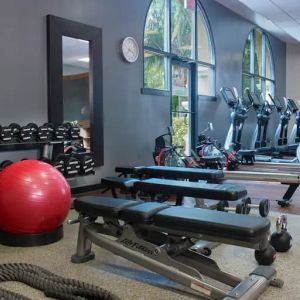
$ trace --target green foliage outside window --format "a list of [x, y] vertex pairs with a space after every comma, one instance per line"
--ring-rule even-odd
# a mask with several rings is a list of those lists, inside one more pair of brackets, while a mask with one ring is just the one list
[[155, 48], [160, 50], [164, 50], [165, 30], [165, 0], [153, 0], [149, 9], [147, 16], [145, 27], [144, 41], [144, 45], [150, 47]]
[[244, 53], [243, 60], [243, 71], [247, 71], [250, 72], [250, 65], [251, 49], [251, 43], [250, 36], [246, 41]]
[[172, 53], [179, 55], [179, 56], [191, 58], [192, 56], [192, 34], [193, 30], [192, 17], [192, 10], [185, 8], [182, 0], [172, 0], [171, 3], [171, 49]]
[[145, 51], [144, 60], [144, 86], [147, 88], [151, 88], [163, 90], [166, 89], [165, 78], [165, 76], [164, 57], [160, 55], [157, 55], [153, 53]]
[[173, 140], [173, 144], [175, 144], [180, 145], [184, 147], [184, 149], [179, 149], [178, 152], [184, 152], [186, 144], [186, 139], [188, 132], [188, 130], [189, 126], [187, 122], [188, 121], [187, 116], [178, 116], [178, 113], [177, 116], [175, 116], [173, 115], [172, 121], [172, 125], [174, 132]]
[[[272, 77], [273, 81], [274, 80], [272, 60], [270, 47], [268, 43], [268, 40], [266, 35], [260, 31], [254, 29], [249, 35], [246, 41], [244, 52], [243, 61], [243, 70], [242, 83], [243, 93], [245, 97], [245, 89], [248, 88], [253, 92], [259, 94], [263, 93], [266, 98], [267, 98], [269, 91], [274, 92], [274, 81], [267, 82], [266, 79]], [[251, 61], [251, 51], [254, 50], [253, 57], [253, 61]], [[266, 53], [264, 58], [263, 53]]]

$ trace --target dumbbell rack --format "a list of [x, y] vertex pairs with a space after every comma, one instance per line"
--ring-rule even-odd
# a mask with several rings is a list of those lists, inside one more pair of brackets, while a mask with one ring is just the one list
[[39, 148], [43, 150], [45, 146], [49, 146], [50, 149], [49, 150], [52, 155], [53, 147], [56, 143], [57, 144], [63, 145], [64, 142], [77, 142], [82, 141], [79, 139], [77, 140], [61, 140], [43, 141], [39, 141], [21, 142], [1, 143], [0, 144], [0, 152], [10, 151], [23, 150], [30, 150], [39, 149]]
[[[81, 139], [76, 139], [78, 140], [60, 140], [40, 141], [20, 142], [16, 142], [0, 143], [0, 152], [6, 152], [22, 150], [34, 150], [39, 149], [43, 157], [48, 159], [52, 161], [52, 159], [58, 153], [62, 153], [63, 151], [63, 147], [65, 142], [73, 142], [73, 143], [81, 141]], [[71, 181], [75, 181], [76, 177], [65, 178], [70, 183]], [[79, 177], [86, 176], [94, 176], [91, 174], [89, 175], [82, 175]]]

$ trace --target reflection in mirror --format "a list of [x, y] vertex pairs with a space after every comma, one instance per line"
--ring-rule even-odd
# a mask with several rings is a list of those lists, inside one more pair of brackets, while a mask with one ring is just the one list
[[90, 133], [91, 116], [90, 111], [90, 98], [89, 83], [90, 73], [89, 60], [90, 62], [89, 53], [89, 41], [63, 36], [62, 37], [62, 50], [63, 72], [63, 114], [64, 122], [69, 122], [80, 127], [80, 134], [83, 138], [84, 147], [89, 151], [91, 147], [90, 142], [91, 138]]

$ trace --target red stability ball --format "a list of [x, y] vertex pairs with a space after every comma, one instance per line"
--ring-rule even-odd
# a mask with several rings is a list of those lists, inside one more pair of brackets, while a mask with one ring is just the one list
[[70, 206], [71, 195], [70, 188], [65, 178], [55, 168], [48, 164], [37, 160], [25, 160], [14, 163], [3, 170], [0, 174], [0, 231], [12, 234], [39, 234], [54, 231], [61, 227], [68, 213]]

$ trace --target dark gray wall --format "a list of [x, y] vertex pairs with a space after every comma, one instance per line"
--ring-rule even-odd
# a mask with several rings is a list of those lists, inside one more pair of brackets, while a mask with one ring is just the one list
[[[162, 133], [169, 124], [169, 115], [170, 99], [166, 97], [142, 95], [140, 90], [142, 86], [142, 52], [138, 61], [134, 64], [125, 63], [120, 59], [119, 48], [120, 41], [126, 36], [134, 36], [142, 48], [143, 29], [145, 17], [150, 0], [4, 0], [0, 0], [0, 82], [1, 124], [16, 122], [24, 124], [32, 121], [40, 124], [47, 120], [46, 14], [51, 14], [102, 28], [103, 32], [103, 88], [104, 110], [104, 148], [105, 165], [97, 170], [96, 176], [83, 178], [72, 183], [79, 185], [99, 182], [100, 177], [112, 173], [115, 166], [119, 164], [152, 164], [152, 152], [155, 137]], [[245, 39], [253, 25], [211, 0], [203, 0], [203, 5], [210, 21], [216, 46], [217, 66], [217, 91], [223, 85], [236, 86], [241, 89], [242, 56]], [[215, 123], [216, 130], [215, 134], [220, 138], [224, 137], [229, 123], [229, 112], [221, 99], [214, 103], [204, 102], [199, 103], [199, 127], [201, 128], [206, 121], [211, 120]], [[285, 94], [285, 44], [271, 37], [272, 47], [275, 57], [281, 57], [276, 62], [277, 95], [281, 96]], [[2, 153], [0, 159], [8, 157]]]
[[[51, 14], [102, 28], [103, 32], [103, 78], [105, 162], [104, 166], [98, 169], [96, 176], [81, 179], [76, 183], [81, 185], [98, 182], [101, 175], [109, 175], [117, 164], [139, 164], [152, 162], [151, 154], [154, 137], [158, 135], [165, 126], [168, 115], [168, 98], [145, 96], [141, 95], [142, 79], [142, 54], [136, 64], [129, 64], [122, 61], [119, 54], [119, 46], [122, 39], [126, 36], [132, 36], [136, 38], [140, 46], [142, 45], [144, 19], [150, 0], [41, 0], [1, 0], [0, 5], [0, 77], [1, 124], [16, 122], [25, 124], [31, 121], [41, 124], [47, 120], [47, 84], [46, 15]], [[1, 153], [0, 159], [15, 156]]]
[[[222, 86], [235, 86], [240, 94], [242, 90], [242, 66], [243, 54], [246, 38], [255, 25], [224, 7], [220, 4], [214, 1], [208, 0], [202, 0], [201, 2], [206, 13], [210, 23], [215, 45], [216, 63], [216, 88], [217, 102], [198, 101], [198, 123], [199, 129], [205, 127], [208, 121], [213, 121], [215, 130], [211, 135], [223, 143], [230, 125], [230, 114], [227, 106], [221, 97], [219, 91]], [[285, 81], [286, 65], [286, 44], [271, 35], [268, 35], [273, 53], [275, 62], [276, 93], [277, 97], [283, 97], [286, 93]], [[249, 145], [256, 122], [255, 112], [251, 111], [245, 125], [242, 141], [245, 147]], [[270, 123], [269, 135], [273, 136], [275, 132], [278, 121], [278, 117], [275, 112]]]

